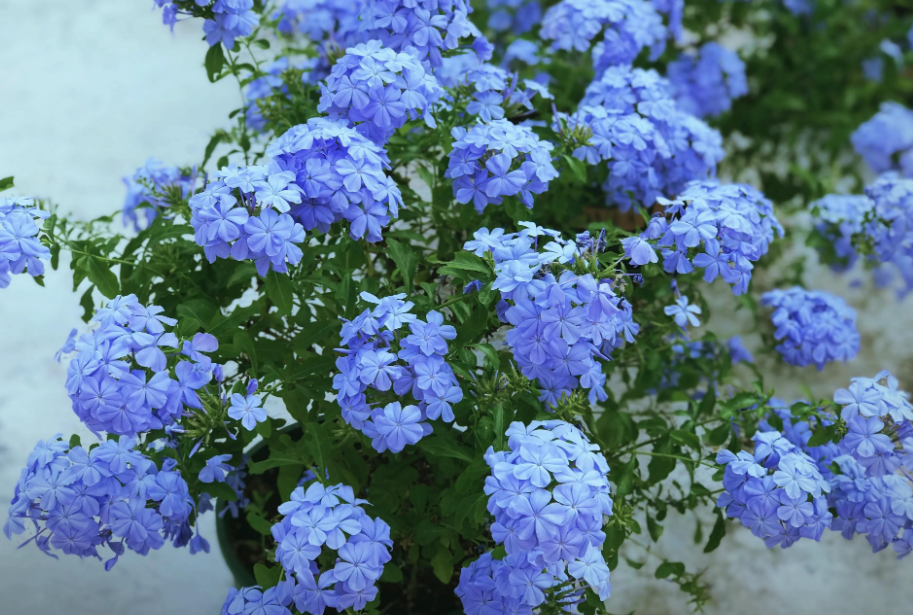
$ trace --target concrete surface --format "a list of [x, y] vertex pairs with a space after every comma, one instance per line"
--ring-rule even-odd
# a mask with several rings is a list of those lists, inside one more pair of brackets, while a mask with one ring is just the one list
[[[119, 208], [124, 194], [120, 178], [129, 174], [151, 154], [172, 165], [197, 162], [211, 130], [224, 124], [239, 98], [231, 83], [209, 85], [201, 64], [205, 50], [198, 22], [180, 24], [172, 36], [146, 0], [0, 0], [0, 176], [15, 174], [18, 193], [50, 197], [83, 220]], [[748, 532], [732, 526], [721, 549], [706, 557], [691, 542], [695, 519], [672, 516], [656, 553], [706, 571], [714, 596], [708, 614], [817, 613], [840, 615], [909, 612], [913, 599], [911, 561], [897, 563], [889, 552], [872, 556], [864, 540], [847, 543], [833, 532], [820, 544], [802, 541], [787, 551], [769, 551]], [[17, 552], [16, 545], [0, 537], [0, 610], [3, 615], [94, 615], [98, 613], [216, 615], [231, 579], [218, 553], [211, 514], [206, 517], [203, 530], [214, 546], [208, 557], [166, 547], [143, 558], [129, 552], [109, 574], [100, 563], [64, 556], [55, 562], [31, 546]], [[48, 274], [44, 290], [27, 278], [17, 278], [0, 297], [0, 497], [8, 499], [26, 456], [38, 440], [60, 432], [86, 434], [71, 411], [64, 389], [65, 369], [52, 358], [81, 314], [67, 271]], [[795, 371], [765, 363], [764, 370], [787, 398], [802, 396], [804, 386], [825, 396], [855, 375], [872, 375], [882, 368], [893, 369], [911, 391], [911, 303], [898, 304], [890, 294], [847, 288], [845, 280], [813, 267], [810, 277], [816, 287], [843, 294], [864, 315], [860, 323], [864, 351], [852, 365]], [[655, 561], [639, 573], [622, 566], [613, 575], [614, 592], [608, 606], [614, 613], [688, 613], [677, 586], [651, 578]], [[732, 312], [732, 300], [721, 298], [714, 306], [714, 322], [726, 334], [752, 330], [742, 314]], [[635, 548], [627, 555], [643, 562], [644, 554]]]

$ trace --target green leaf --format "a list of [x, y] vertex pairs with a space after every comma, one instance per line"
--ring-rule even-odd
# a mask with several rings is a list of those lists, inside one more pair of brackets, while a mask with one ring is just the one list
[[664, 561], [657, 569], [654, 576], [658, 579], [664, 579], [670, 576], [681, 576], [685, 571], [685, 565], [679, 562], [674, 562]]
[[417, 446], [432, 455], [461, 459], [468, 462], [472, 462], [475, 458], [472, 449], [461, 446], [455, 440], [438, 435], [421, 439]]
[[192, 318], [204, 324], [210, 323], [218, 309], [215, 303], [208, 299], [200, 298], [196, 298], [184, 302], [178, 305], [176, 309], [177, 314], [181, 319]]
[[278, 585], [283, 570], [282, 566], [275, 566], [270, 568], [261, 563], [257, 563], [254, 567], [254, 574], [258, 585], [260, 585], [264, 590]]
[[575, 176], [580, 182], [585, 184], [587, 181], [587, 169], [585, 164], [581, 161], [569, 155], [563, 155], [563, 157], [567, 162], [569, 167]]
[[271, 420], [268, 416], [264, 421], [257, 423], [255, 429], [255, 433], [256, 433], [266, 440], [270, 439], [272, 432]]
[[485, 343], [480, 344], [475, 344], [470, 347], [476, 349], [483, 353], [484, 357], [484, 362], [483, 364], [486, 369], [497, 370], [500, 365], [500, 359], [496, 349], [491, 344]]
[[709, 445], [714, 446], [720, 446], [725, 443], [731, 431], [730, 422], [726, 421], [719, 426], [706, 434], [706, 439]]
[[277, 483], [281, 500], [284, 502], [289, 500], [291, 494], [297, 486], [306, 466], [302, 465], [291, 465], [280, 467]]
[[450, 550], [445, 547], [440, 546], [438, 551], [432, 559], [431, 562], [435, 576], [444, 584], [449, 583], [453, 573], [453, 569], [452, 556]]
[[220, 74], [226, 62], [221, 44], [217, 44], [210, 47], [206, 54], [204, 62], [209, 80], [214, 83], [220, 78]]
[[258, 369], [258, 362], [256, 350], [253, 342], [249, 334], [246, 330], [239, 330], [234, 334], [233, 341], [236, 351], [239, 350], [243, 352], [247, 356], [251, 363], [252, 374], [255, 378], [259, 370]]
[[709, 553], [715, 550], [720, 544], [722, 539], [726, 533], [726, 524], [723, 515], [717, 510], [717, 519], [712, 530], [707, 543], [703, 551], [705, 553]]
[[254, 41], [254, 45], [258, 46], [261, 50], [262, 49], [266, 50], [270, 48], [270, 44], [269, 40], [263, 39], [259, 39]]
[[265, 536], [271, 535], [271, 530], [272, 524], [257, 513], [249, 510], [246, 515], [247, 522], [257, 532]]
[[237, 493], [226, 483], [213, 482], [204, 486], [201, 491], [208, 493], [213, 497], [219, 500], [226, 501], [237, 501]]
[[219, 129], [211, 138], [206, 147], [204, 153], [204, 158], [200, 168], [205, 167], [218, 144], [224, 140], [228, 139], [230, 135]]
[[627, 565], [636, 570], [640, 570], [644, 565], [644, 563], [642, 562], [637, 562], [627, 558], [625, 558]]
[[288, 274], [281, 274], [272, 270], [266, 275], [265, 287], [266, 295], [278, 309], [280, 314], [285, 315], [290, 315], [294, 304], [294, 286]]
[[701, 443], [699, 437], [692, 432], [681, 430], [673, 430], [670, 435], [675, 440], [681, 442], [696, 451], [701, 451]]
[[69, 448], [72, 449], [81, 446], [81, 441], [79, 436], [75, 434], [74, 434], [70, 436], [69, 444]]
[[819, 426], [813, 431], [812, 435], [807, 443], [807, 447], [814, 447], [823, 445], [832, 439], [836, 432], [836, 425], [829, 425], [831, 426], [823, 427]]
[[391, 583], [401, 583], [404, 577], [401, 568], [391, 561], [386, 563], [384, 566], [382, 575], [379, 579], [380, 582]]
[[387, 239], [391, 259], [395, 262], [401, 273], [407, 293], [412, 293], [415, 273], [418, 261], [414, 251], [408, 244], [403, 244], [393, 239]]
[[4, 178], [0, 179], [0, 192], [14, 187], [14, 176], [9, 176]]
[[437, 539], [449, 534], [449, 530], [442, 526], [437, 525], [426, 519], [424, 519], [416, 525], [415, 536], [416, 542], [421, 546], [426, 546], [431, 544]]
[[87, 277], [106, 298], [112, 299], [118, 295], [120, 291], [120, 286], [116, 276], [104, 262], [92, 256], [84, 256], [79, 260], [79, 265], [84, 271]]
[[447, 268], [455, 269], [469, 272], [483, 276], [488, 280], [491, 276], [491, 269], [483, 259], [471, 253], [462, 251], [455, 253], [453, 261], [447, 264]]
[[506, 449], [505, 442], [505, 410], [503, 404], [497, 403], [492, 410], [493, 420], [493, 427], [495, 434], [495, 445], [497, 452]]
[[646, 518], [647, 522], [648, 531], [650, 535], [654, 542], [658, 541], [662, 535], [665, 528], [657, 522], [649, 513]]
[[319, 475], [324, 477], [332, 441], [328, 431], [328, 427], [322, 424], [312, 422], [307, 424], [304, 440], [308, 450], [314, 459], [317, 466]]

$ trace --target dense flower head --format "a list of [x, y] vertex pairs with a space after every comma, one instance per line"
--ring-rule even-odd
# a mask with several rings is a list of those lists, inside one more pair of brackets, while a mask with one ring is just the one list
[[248, 84], [244, 91], [246, 102], [246, 108], [245, 112], [247, 125], [254, 130], [260, 131], [264, 129], [266, 122], [261, 112], [260, 101], [278, 92], [284, 95], [288, 96], [288, 88], [281, 75], [292, 68], [302, 70], [302, 81], [311, 82], [317, 79], [319, 74], [322, 79], [323, 75], [317, 71], [319, 63], [317, 58], [303, 58], [290, 63], [289, 58], [282, 56], [264, 67], [265, 74], [255, 79]]
[[[767, 405], [770, 409], [769, 416], [758, 423], [758, 432], [768, 432], [777, 431], [798, 449], [805, 453], [814, 461], [819, 472], [824, 479], [830, 482], [834, 476], [830, 467], [836, 457], [840, 455], [839, 447], [830, 441], [820, 445], [812, 447], [808, 446], [812, 433], [810, 421], [800, 421], [793, 418], [789, 405], [779, 398], [771, 398]], [[827, 427], [834, 424], [836, 417], [826, 418], [819, 417], [813, 420], [818, 426]], [[774, 427], [770, 424], [770, 416], [777, 416], [782, 426], [781, 430]]]
[[292, 595], [289, 587], [294, 585], [293, 581], [287, 580], [265, 590], [261, 586], [243, 587], [239, 589], [231, 588], [222, 607], [221, 615], [292, 615], [292, 611], [288, 608], [292, 605]]
[[44, 262], [50, 258], [50, 249], [41, 243], [40, 236], [43, 220], [49, 217], [49, 213], [38, 208], [31, 197], [0, 198], [0, 290], [8, 287], [11, 282], [11, 275], [20, 274], [26, 272], [33, 277], [41, 276], [44, 272]]
[[745, 72], [745, 64], [736, 53], [715, 42], [707, 42], [695, 53], [684, 53], [676, 60], [669, 64], [667, 73], [674, 90], [674, 95], [679, 107], [685, 111], [697, 117], [715, 116], [731, 109], [732, 100], [749, 93]]
[[373, 242], [382, 240], [381, 230], [397, 212], [402, 200], [401, 193], [393, 180], [385, 175], [384, 169], [389, 163], [385, 150], [341, 122], [319, 117], [291, 129], [273, 142], [266, 151], [273, 159], [264, 164], [245, 167], [229, 166], [218, 171], [205, 189], [190, 199], [195, 237], [209, 261], [230, 257], [236, 260], [254, 260], [260, 274], [265, 276], [269, 269], [284, 273], [288, 266], [298, 264], [302, 257], [301, 245], [310, 231], [327, 232], [333, 223], [345, 220], [350, 221], [349, 234], [354, 239], [363, 238]]
[[[206, 19], [203, 24], [203, 29], [207, 43], [212, 46], [222, 43], [229, 49], [234, 49], [235, 39], [249, 36], [259, 23], [259, 17], [254, 10], [254, 0], [193, 0], [196, 7], [211, 8], [213, 19]], [[177, 21], [179, 14], [189, 14], [184, 11], [187, 7], [180, 7], [171, 0], [154, 0], [155, 4], [163, 10], [163, 23], [172, 28]]]
[[460, 39], [469, 36], [479, 37], [480, 33], [467, 17], [472, 10], [469, 0], [372, 0], [361, 15], [362, 25], [368, 38], [380, 40], [383, 45], [399, 52], [411, 47], [416, 49], [420, 60], [432, 68], [440, 66], [443, 58], [442, 52], [455, 49], [460, 46]]
[[465, 204], [472, 201], [477, 211], [482, 212], [488, 204], [500, 205], [504, 196], [516, 196], [530, 209], [533, 205], [533, 194], [540, 194], [548, 190], [548, 182], [558, 177], [558, 173], [552, 163], [552, 142], [541, 140], [529, 127], [516, 125], [505, 119], [497, 119], [487, 123], [476, 123], [469, 128], [457, 127], [450, 132], [454, 140], [446, 176], [453, 180], [453, 192], [458, 202]]
[[770, 548], [778, 545], [782, 548], [789, 547], [801, 538], [810, 538], [819, 542], [825, 528], [830, 527], [832, 518], [825, 495], [830, 489], [830, 484], [822, 477], [813, 459], [776, 430], [754, 433], [754, 454], [742, 450], [737, 454], [725, 449], [717, 455], [716, 462], [726, 466], [723, 481], [724, 492], [719, 496], [717, 505], [726, 510], [728, 517], [737, 518]]
[[913, 111], [896, 102], [884, 102], [877, 113], [869, 120], [858, 127], [851, 138], [855, 150], [876, 173], [884, 173], [893, 170], [902, 172], [906, 177], [913, 177]]
[[838, 454], [833, 460], [840, 472], [830, 479], [834, 489], [828, 499], [831, 507], [838, 511], [832, 529], [839, 531], [849, 540], [856, 534], [865, 534], [875, 553], [891, 544], [900, 557], [906, 556], [913, 548], [913, 480], [910, 473], [913, 468], [913, 409], [907, 393], [898, 389], [898, 382], [888, 371], [882, 371], [873, 378], [853, 378], [849, 389], [838, 389], [833, 401], [841, 407], [841, 418], [847, 422], [847, 432], [837, 444]]
[[317, 111], [328, 114], [331, 119], [348, 121], [361, 134], [379, 144], [383, 144], [409, 120], [423, 119], [430, 128], [436, 125], [430, 109], [445, 93], [434, 76], [427, 72], [411, 47], [399, 53], [374, 40], [349, 48], [333, 67], [325, 83], [321, 83], [321, 96]]
[[205, 354], [217, 350], [219, 344], [212, 335], [198, 333], [181, 347], [176, 335], [166, 329], [174, 326], [178, 321], [164, 315], [162, 307], [141, 305], [135, 295], [115, 297], [92, 318], [96, 328], [78, 338], [74, 346], [75, 353], [68, 366], [66, 388], [76, 415], [92, 431], [131, 436], [178, 423], [187, 407], [199, 409], [203, 407], [197, 392], [207, 386], [213, 378], [213, 364]]
[[[503, 302], [498, 311], [501, 321], [511, 325], [506, 339], [523, 374], [528, 378], [536, 380], [541, 399], [549, 406], [556, 406], [564, 395], [570, 395], [579, 387], [588, 389], [591, 403], [606, 399], [605, 380], [601, 362], [608, 360], [613, 350], [633, 340], [640, 326], [632, 320], [632, 307], [624, 297], [618, 295], [613, 280], [598, 278], [598, 271], [586, 272], [594, 261], [575, 242], [562, 239], [558, 232], [539, 228], [531, 223], [521, 223], [525, 230], [505, 235], [503, 229], [481, 229], [463, 247], [479, 256], [492, 253], [497, 277], [491, 288], [499, 290]], [[581, 269], [572, 269], [578, 263]]]
[[[404, 300], [404, 294], [380, 298], [363, 292], [360, 297], [376, 306], [343, 325], [341, 336], [343, 356], [335, 361], [339, 372], [334, 378], [333, 385], [345, 421], [372, 439], [372, 445], [379, 453], [388, 450], [396, 454], [431, 433], [431, 427], [426, 421], [439, 419], [453, 423], [454, 417], [452, 406], [463, 399], [463, 392], [451, 368], [445, 360], [448, 350], [447, 341], [455, 339], [456, 331], [453, 326], [445, 324], [442, 314], [433, 310], [427, 313], [424, 322], [411, 312], [414, 303]], [[391, 391], [405, 403], [394, 401], [381, 407], [367, 396]], [[408, 404], [404, 398], [408, 394], [415, 400], [415, 405]]]
[[667, 34], [662, 18], [652, 3], [646, 0], [562, 0], [547, 11], [542, 20], [541, 37], [546, 40], [551, 40], [553, 49], [588, 51], [596, 40], [592, 53], [594, 68], [599, 72], [614, 65], [632, 63], [644, 47], [652, 47], [655, 55], [662, 52]]
[[820, 371], [827, 362], [839, 360], [844, 362], [855, 357], [859, 350], [859, 335], [856, 328], [856, 313], [839, 297], [820, 291], [807, 291], [799, 286], [786, 290], [774, 290], [766, 292], [762, 297], [762, 305], [773, 307], [772, 323], [776, 328], [774, 335], [780, 343], [776, 348], [787, 363], [802, 367], [814, 364]]
[[16, 485], [4, 531], [8, 538], [26, 532], [28, 525], [34, 526], [35, 535], [31, 538], [42, 551], [56, 558], [55, 551], [77, 556], [102, 558], [97, 549], [104, 546], [110, 548], [114, 557], [105, 563], [109, 570], [124, 552], [125, 547], [142, 555], [160, 548], [169, 539], [177, 548], [189, 544], [192, 534], [188, 519], [193, 508], [187, 483], [176, 469], [174, 459], [166, 459], [161, 468], [139, 450], [133, 438], [122, 437], [119, 441], [108, 440], [86, 449], [79, 445], [71, 446], [58, 435], [46, 441], [40, 441], [30, 455]]
[[[130, 223], [137, 231], [147, 228], [156, 217], [171, 205], [166, 197], [166, 192], [170, 189], [179, 189], [181, 198], [187, 198], [195, 191], [197, 178], [194, 171], [188, 176], [175, 166], [167, 166], [155, 158], [149, 158], [132, 176], [122, 178], [127, 190], [122, 212], [125, 224]], [[148, 207], [137, 209], [144, 204]]]
[[542, 20], [542, 8], [539, 0], [486, 0], [490, 11], [488, 27], [497, 32], [511, 31], [515, 34], [523, 34], [533, 29]]
[[[462, 86], [468, 88], [467, 94], [472, 98], [466, 108], [467, 112], [476, 116], [484, 122], [503, 119], [533, 109], [532, 100], [537, 94], [546, 99], [554, 99], [547, 87], [534, 80], [527, 79], [521, 80], [518, 74], [488, 63], [466, 61], [459, 71], [445, 72], [448, 79], [448, 87]], [[464, 54], [470, 60], [478, 57], [473, 54]], [[449, 68], [450, 57], [442, 68]]]
[[359, 16], [371, 4], [370, 0], [284, 0], [280, 7], [271, 15], [272, 19], [279, 19], [277, 28], [280, 33], [293, 36], [301, 33], [317, 48], [318, 56], [315, 60], [314, 79], [318, 80], [326, 77], [331, 68], [330, 57], [346, 49], [366, 40]]
[[603, 187], [607, 194], [607, 202], [627, 211], [635, 201], [649, 206], [660, 196], [672, 196], [680, 192], [688, 181], [708, 178], [715, 175], [717, 165], [724, 155], [720, 134], [692, 115], [679, 109], [671, 95], [671, 85], [653, 70], [636, 69], [629, 66], [614, 66], [589, 85], [578, 111], [568, 116], [559, 115], [557, 129], [567, 129], [573, 134], [582, 134], [573, 155], [593, 166], [603, 161], [608, 163], [609, 176]]
[[[501, 574], [493, 570], [496, 586], [495, 595], [505, 600], [518, 600], [521, 607], [534, 608], [544, 601], [543, 589], [565, 585], [578, 589], [590, 586], [603, 599], [608, 598], [610, 590], [609, 572], [600, 550], [606, 537], [602, 530], [606, 517], [613, 513], [608, 478], [608, 465], [598, 446], [591, 443], [578, 428], [563, 420], [534, 421], [528, 425], [513, 422], [506, 432], [509, 450], [496, 452], [490, 447], [484, 456], [492, 474], [486, 478], [484, 491], [489, 497], [487, 509], [496, 518], [491, 527], [492, 537], [497, 544], [503, 544], [508, 556], [502, 564], [490, 564], [495, 567], [508, 566]], [[464, 606], [472, 601], [480, 588], [473, 588], [477, 570], [470, 570], [460, 584]], [[536, 579], [532, 589], [526, 582]], [[482, 567], [488, 565], [488, 560], [483, 559]]]
[[716, 180], [689, 182], [675, 200], [659, 199], [665, 210], [652, 218], [646, 230], [637, 238], [623, 240], [626, 254], [636, 266], [657, 260], [651, 246], [657, 245], [662, 251], [664, 270], [670, 273], [686, 274], [698, 267], [704, 269], [704, 280], [711, 283], [719, 276], [732, 286], [734, 293], [738, 295], [747, 291], [754, 265], [767, 251], [776, 234], [783, 236], [784, 230], [776, 218], [772, 203], [753, 187], [743, 184], [722, 184]]
[[866, 216], [874, 208], [871, 199], [864, 195], [846, 195], [830, 194], [810, 204], [810, 208], [816, 215], [816, 231], [828, 240], [828, 245], [842, 262], [838, 263], [831, 263], [832, 268], [843, 271], [852, 267], [859, 257], [853, 243], [854, 235], [861, 233]]
[[355, 498], [352, 488], [345, 485], [326, 486], [314, 481], [308, 486], [295, 488], [289, 501], [278, 507], [283, 519], [272, 526], [272, 534], [277, 544], [275, 556], [287, 573], [287, 585], [279, 590], [288, 593], [291, 601], [300, 612], [315, 615], [323, 615], [325, 607], [332, 607], [341, 613], [351, 607], [358, 611], [377, 596], [376, 583], [383, 571], [383, 565], [391, 559], [390, 527], [384, 520], [371, 518], [362, 507], [367, 501]]

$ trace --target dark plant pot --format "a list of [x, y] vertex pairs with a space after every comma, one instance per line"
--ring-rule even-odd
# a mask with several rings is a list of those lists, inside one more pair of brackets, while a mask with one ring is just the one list
[[[450, 583], [446, 585], [441, 583], [428, 568], [414, 570], [404, 565], [402, 582], [393, 583], [378, 582], [381, 601], [381, 612], [399, 615], [463, 615], [460, 601], [453, 592], [460, 572], [455, 572]], [[257, 563], [270, 564], [264, 556], [264, 551], [272, 545], [272, 539], [261, 535], [248, 523], [243, 511], [235, 518], [225, 511], [226, 503], [219, 500], [216, 505], [216, 530], [218, 543], [224, 559], [233, 576], [236, 588], [257, 585], [254, 568]], [[244, 495], [252, 500], [255, 495], [266, 498], [266, 508], [272, 519], [281, 503], [277, 488], [278, 470], [274, 469], [258, 475], [248, 475]], [[265, 443], [260, 442], [248, 454], [253, 461], [261, 461], [269, 455]], [[284, 430], [293, 438], [301, 438], [302, 432], [297, 424]]]

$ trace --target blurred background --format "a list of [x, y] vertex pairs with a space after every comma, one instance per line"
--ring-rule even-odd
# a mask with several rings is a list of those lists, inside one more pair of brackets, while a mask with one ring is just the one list
[[[84, 220], [119, 210], [125, 194], [122, 180], [152, 155], [168, 164], [187, 165], [199, 162], [212, 130], [227, 125], [227, 114], [240, 103], [235, 85], [227, 81], [209, 84], [202, 63], [206, 49], [197, 23], [180, 23], [171, 34], [149, 0], [0, 0], [0, 176], [16, 175], [15, 193], [52, 199], [64, 211]], [[689, 570], [703, 569], [715, 596], [705, 612], [742, 614], [826, 612], [834, 615], [909, 612], [913, 599], [910, 562], [897, 563], [891, 551], [873, 555], [863, 539], [847, 542], [834, 532], [826, 532], [821, 544], [802, 540], [786, 552], [768, 549], [748, 532], [731, 529], [721, 548], [708, 557], [692, 541], [696, 519], [671, 515], [656, 553], [668, 559], [688, 562]], [[112, 613], [206, 615], [218, 613], [232, 580], [215, 541], [214, 516], [203, 515], [200, 528], [213, 547], [208, 556], [166, 546], [144, 558], [131, 553], [106, 573], [101, 562], [64, 557], [56, 562], [30, 545], [22, 550], [0, 535], [0, 591], [3, 615], [95, 614], [100, 608]], [[53, 356], [82, 315], [64, 257], [59, 272], [48, 271], [45, 290], [19, 275], [0, 299], [0, 498], [7, 502], [25, 460], [37, 441], [61, 432], [91, 438], [72, 412], [64, 387], [66, 369]], [[898, 302], [892, 293], [875, 291], [869, 285], [849, 286], [852, 276], [837, 277], [816, 264], [813, 253], [809, 258], [808, 286], [844, 296], [861, 314], [862, 353], [849, 365], [830, 365], [822, 372], [760, 364], [768, 384], [788, 401], [813, 393], [827, 397], [854, 377], [888, 369], [900, 377], [902, 389], [912, 390], [913, 304]], [[679, 589], [622, 565], [613, 574], [613, 594], [608, 606], [613, 613], [685, 613], [689, 610]], [[732, 299], [718, 301], [713, 319], [720, 335], [742, 334], [750, 346], [756, 340], [747, 315], [732, 311]], [[643, 561], [643, 552], [630, 555]]]

